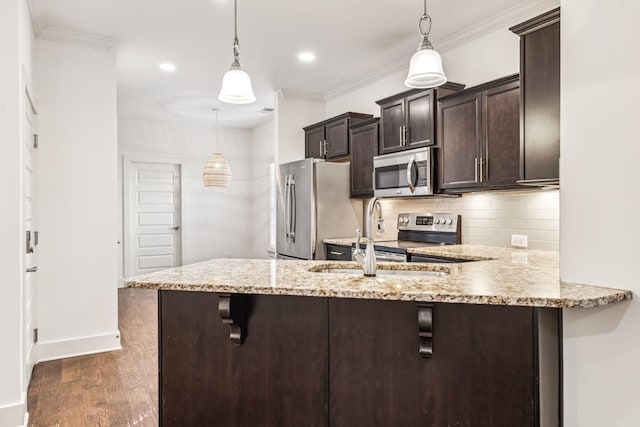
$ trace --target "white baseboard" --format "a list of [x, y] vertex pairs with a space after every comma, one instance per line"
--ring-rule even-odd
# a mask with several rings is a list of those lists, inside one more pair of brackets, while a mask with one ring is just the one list
[[28, 416], [26, 404], [26, 393], [23, 393], [20, 401], [13, 404], [2, 406], [0, 408], [0, 426], [15, 427], [28, 426]]
[[111, 333], [60, 341], [40, 342], [37, 344], [38, 348], [38, 361], [40, 362], [103, 352], [117, 350], [121, 350], [120, 335], [119, 329]]

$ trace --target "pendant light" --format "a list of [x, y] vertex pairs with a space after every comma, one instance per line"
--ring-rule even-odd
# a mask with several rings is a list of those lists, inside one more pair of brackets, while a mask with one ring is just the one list
[[234, 36], [233, 45], [234, 59], [229, 70], [223, 77], [222, 87], [218, 97], [220, 101], [233, 104], [247, 104], [255, 102], [256, 99], [252, 89], [250, 76], [242, 69], [239, 60], [239, 44], [237, 34], [237, 0], [234, 0]]
[[[443, 71], [441, 58], [437, 51], [434, 50], [432, 45], [428, 38], [432, 24], [432, 19], [427, 13], [427, 0], [424, 0], [424, 12], [420, 19], [418, 26], [422, 39], [416, 53], [411, 57], [408, 75], [405, 81], [406, 86], [412, 88], [430, 88], [439, 86], [446, 83], [447, 79]], [[423, 25], [428, 26], [425, 32]]]
[[[231, 181], [231, 170], [229, 164], [222, 154], [218, 152], [214, 152], [206, 162], [203, 173], [203, 183], [206, 188], [226, 188], [230, 187]], [[216, 137], [215, 142], [215, 149], [217, 149], [219, 139], [218, 128], [218, 108], [214, 109], [216, 115], [215, 120], [215, 133]]]

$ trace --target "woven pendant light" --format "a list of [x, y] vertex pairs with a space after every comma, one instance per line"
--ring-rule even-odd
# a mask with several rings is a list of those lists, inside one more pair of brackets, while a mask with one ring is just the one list
[[[203, 183], [206, 188], [226, 188], [230, 187], [231, 181], [231, 169], [227, 161], [222, 154], [218, 152], [214, 152], [206, 162], [203, 173]], [[218, 109], [214, 109], [216, 113], [216, 147], [218, 142]]]

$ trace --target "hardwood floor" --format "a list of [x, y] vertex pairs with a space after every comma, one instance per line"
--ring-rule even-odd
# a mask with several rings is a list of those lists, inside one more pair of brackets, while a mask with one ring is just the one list
[[121, 334], [122, 350], [111, 352], [40, 363], [36, 365], [28, 392], [29, 425], [37, 427], [62, 426], [158, 426], [157, 292], [153, 290], [122, 288], [119, 292], [119, 327]]

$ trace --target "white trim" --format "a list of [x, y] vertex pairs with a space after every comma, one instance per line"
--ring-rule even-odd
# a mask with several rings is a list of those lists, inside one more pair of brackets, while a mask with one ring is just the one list
[[118, 40], [112, 37], [105, 36], [87, 33], [78, 32], [52, 27], [45, 27], [36, 38], [44, 40], [94, 49], [99, 50], [109, 50], [118, 45]]
[[32, 25], [33, 34], [36, 38], [40, 35], [42, 31], [46, 26], [46, 18], [40, 11], [36, 6], [37, 1], [33, 0], [26, 0]]
[[[186, 241], [186, 231], [184, 225], [186, 216], [184, 199], [185, 191], [184, 166], [185, 160], [180, 158], [170, 157], [163, 157], [140, 155], [133, 155], [125, 154], [123, 157], [122, 182], [123, 186], [122, 195], [123, 236], [122, 244], [123, 262], [123, 280], [130, 276], [131, 269], [130, 260], [128, 254], [128, 248], [131, 243], [131, 228], [129, 211], [130, 189], [130, 184], [129, 179], [130, 175], [131, 163], [138, 162], [172, 164], [179, 166], [180, 180], [180, 204], [181, 238], [179, 239], [181, 259], [182, 264], [186, 257], [184, 241]], [[118, 286], [124, 287], [124, 283], [119, 280]]]
[[66, 340], [58, 341], [41, 342], [37, 343], [38, 350], [39, 362], [47, 361], [90, 354], [112, 351], [121, 349], [120, 336], [119, 330], [107, 334], [91, 336]]
[[[531, 0], [522, 2], [516, 5], [462, 30], [438, 39], [431, 40], [440, 54], [475, 40], [499, 29], [517, 24], [561, 5], [559, 0]], [[348, 93], [391, 75], [408, 69], [408, 64], [411, 52], [402, 52], [389, 57], [384, 66], [378, 68], [356, 79], [324, 92], [324, 100], [330, 100]]]
[[287, 89], [280, 89], [279, 91], [281, 96], [285, 99], [293, 99], [298, 100], [309, 101], [324, 102], [325, 96], [321, 93], [313, 92], [309, 92]]
[[5, 426], [9, 427], [18, 426], [20, 427], [28, 425], [28, 416], [26, 400], [27, 396], [26, 392], [23, 392], [19, 401], [15, 403], [3, 406], [0, 406], [0, 426]]

